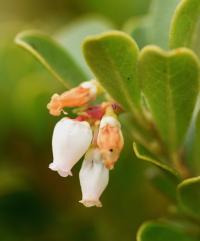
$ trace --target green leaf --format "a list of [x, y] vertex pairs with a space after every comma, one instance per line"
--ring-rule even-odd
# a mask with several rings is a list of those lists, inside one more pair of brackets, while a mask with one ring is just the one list
[[98, 80], [113, 98], [128, 110], [129, 110], [136, 115], [136, 109], [140, 109], [140, 90], [138, 80], [136, 76], [136, 69], [138, 57], [138, 48], [136, 44], [132, 38], [128, 35], [118, 31], [113, 31], [111, 32], [105, 33], [87, 38], [84, 42], [83, 46], [83, 50], [85, 58], [88, 64]]
[[62, 29], [55, 36], [59, 43], [73, 56], [76, 61], [87, 74], [89, 79], [90, 77], [91, 79], [91, 72], [86, 64], [86, 63], [83, 57], [82, 50], [81, 48], [83, 39], [90, 35], [98, 34], [109, 30], [114, 29], [114, 27], [110, 22], [103, 18], [98, 16], [92, 16], [94, 15], [91, 16], [83, 17], [73, 22]]
[[161, 0], [153, 0], [148, 15], [142, 18], [138, 19], [134, 18], [128, 22], [125, 26], [125, 31], [126, 31], [131, 34], [136, 41], [140, 47], [142, 47], [148, 44], [154, 44], [166, 49], [168, 49], [168, 37], [170, 26], [171, 17], [172, 17], [177, 4], [178, 4], [179, 0], [169, 0], [165, 1]]
[[150, 44], [154, 44], [166, 49], [168, 49], [168, 36], [170, 28], [170, 24], [171, 18], [177, 5], [180, 0], [169, 0], [165, 1], [161, 0], [155, 0], [152, 2], [151, 13], [151, 22], [149, 30], [150, 42]]
[[185, 211], [190, 213], [196, 217], [200, 219], [200, 176], [196, 177], [195, 177], [184, 180], [183, 182], [179, 184], [178, 189], [178, 199], [182, 207]]
[[137, 241], [196, 241], [198, 240], [194, 238], [189, 236], [181, 227], [175, 226], [170, 225], [172, 224], [167, 224], [155, 222], [147, 222], [142, 225], [138, 231], [137, 236]]
[[142, 50], [139, 59], [139, 77], [142, 84], [142, 88], [152, 114], [162, 138], [172, 152], [178, 149], [183, 142], [190, 123], [196, 102], [199, 90], [199, 64], [198, 60], [191, 50], [183, 48], [168, 52], [163, 51], [159, 48], [152, 46], [148, 46]]
[[153, 185], [157, 190], [171, 201], [173, 201], [173, 203], [176, 203], [177, 198], [176, 191], [177, 186], [178, 182], [177, 178], [176, 180], [170, 178], [166, 178], [166, 175], [158, 169], [152, 168], [151, 168], [147, 170], [146, 175], [149, 180], [150, 180]]
[[199, 149], [200, 145], [200, 111], [196, 120], [195, 130], [194, 137], [193, 149], [192, 156], [193, 165], [195, 168], [194, 172], [199, 175], [200, 175], [200, 163], [199, 159], [200, 155], [200, 147]]
[[68, 88], [75, 86], [81, 82], [87, 79], [85, 74], [79, 66], [75, 63], [73, 59], [68, 52], [55, 41], [48, 36], [44, 34], [32, 31], [28, 31], [30, 32], [25, 32], [18, 34], [15, 40], [16, 44], [23, 48], [29, 52], [44, 66], [62, 83]]
[[200, 1], [198, 0], [182, 0], [178, 6], [176, 10], [172, 21], [170, 33], [170, 47], [172, 48], [183, 47], [183, 46], [188, 47], [194, 50], [200, 55], [200, 50], [199, 46], [200, 38]]
[[147, 151], [139, 145], [137, 145], [134, 141], [133, 145], [133, 149], [135, 154], [137, 158], [148, 162], [151, 164], [152, 164], [162, 170], [168, 176], [174, 180], [175, 180], [179, 179], [179, 175], [176, 170], [172, 168], [167, 164], [160, 160], [155, 159], [150, 153], [147, 153]]
[[155, 137], [147, 130], [138, 124], [137, 120], [134, 119], [131, 113], [127, 112], [123, 112], [125, 113], [121, 113], [119, 117], [121, 123], [124, 128], [129, 134], [130, 139], [131, 137], [131, 143], [133, 140], [145, 148], [151, 153], [152, 153], [156, 156], [160, 154], [160, 148], [156, 146], [156, 149], [155, 146]]
[[187, 136], [187, 139], [185, 143], [185, 154], [187, 162], [188, 165], [194, 175], [200, 175], [200, 163], [199, 159], [200, 155], [200, 117], [200, 111], [198, 114], [198, 112], [194, 114], [196, 115], [193, 121], [191, 126], [190, 131]]
[[139, 17], [134, 17], [127, 21], [124, 26], [122, 30], [130, 34], [136, 42], [140, 48], [144, 47], [144, 46], [149, 44], [150, 42], [149, 37], [148, 30], [150, 23], [150, 17], [148, 14], [147, 16]]

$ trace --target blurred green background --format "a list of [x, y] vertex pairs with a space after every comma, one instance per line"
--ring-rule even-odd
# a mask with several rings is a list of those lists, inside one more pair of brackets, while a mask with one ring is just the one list
[[52, 161], [51, 144], [51, 138], [53, 127], [58, 119], [49, 116], [46, 106], [52, 93], [65, 91], [63, 86], [52, 77], [34, 58], [14, 44], [14, 36], [20, 31], [28, 29], [39, 29], [51, 34], [55, 34], [78, 18], [80, 23], [82, 17], [89, 14], [101, 16], [112, 22], [116, 29], [120, 29], [129, 18], [146, 14], [149, 10], [150, 0], [82, 0], [59, 0], [55, 1], [35, 0], [0, 0], [1, 5], [0, 14], [0, 143], [0, 241], [108, 241], [130, 241], [135, 239], [137, 229], [144, 220], [158, 217], [166, 212], [168, 202], [152, 186], [146, 176], [148, 166], [135, 158], [132, 149], [132, 141], [126, 132], [126, 147], [114, 171], [110, 172], [110, 184], [102, 196], [103, 208], [99, 209], [95, 208], [87, 209], [78, 203], [81, 197], [78, 175], [80, 163], [74, 168], [74, 176], [66, 179], [59, 177], [56, 173], [49, 170], [47, 165]]

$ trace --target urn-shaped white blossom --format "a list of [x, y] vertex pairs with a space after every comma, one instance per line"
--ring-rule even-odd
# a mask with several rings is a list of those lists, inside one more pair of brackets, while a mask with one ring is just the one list
[[50, 170], [56, 171], [61, 175], [59, 176], [65, 177], [72, 174], [71, 169], [80, 159], [85, 153], [89, 147], [92, 140], [92, 131], [90, 126], [88, 122], [84, 121], [82, 122], [75, 120], [67, 118], [62, 118], [56, 125], [54, 129], [52, 141], [53, 158], [53, 162], [49, 166]]
[[103, 207], [99, 199], [101, 195], [105, 189], [108, 183], [109, 179], [109, 171], [104, 165], [101, 158], [101, 154], [98, 148], [91, 148], [86, 154], [85, 158], [82, 165], [79, 175], [82, 193], [82, 200], [80, 201], [84, 206], [89, 207], [95, 206], [99, 207]]

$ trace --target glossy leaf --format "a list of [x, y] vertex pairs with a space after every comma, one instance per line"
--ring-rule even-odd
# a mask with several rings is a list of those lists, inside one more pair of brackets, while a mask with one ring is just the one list
[[148, 223], [144, 223], [140, 228], [137, 234], [137, 241], [196, 241], [198, 240], [194, 238], [189, 236], [183, 229], [177, 226], [173, 226], [170, 224], [159, 223], [153, 222], [146, 222]]
[[173, 48], [181, 47], [183, 46], [191, 48], [196, 51], [199, 56], [200, 52], [199, 44], [200, 40], [200, 1], [198, 0], [181, 0], [176, 10], [172, 21], [170, 35], [170, 47]]
[[190, 178], [185, 180], [181, 183], [179, 184], [178, 189], [178, 198], [181, 205], [185, 211], [190, 213], [200, 219], [200, 176], [192, 178]]
[[138, 56], [138, 48], [135, 42], [130, 36], [118, 31], [114, 31], [105, 33], [87, 38], [84, 42], [83, 46], [83, 50], [85, 58], [88, 64], [98, 80], [113, 98], [133, 113], [135, 114], [136, 109], [139, 109], [140, 103], [140, 90], [138, 80], [136, 76], [136, 68]]
[[66, 50], [58, 44], [58, 43], [48, 36], [44, 34], [36, 32], [24, 32], [16, 36], [15, 42], [21, 47], [28, 51], [44, 66], [62, 83], [68, 88], [74, 86], [87, 79], [85, 74], [82, 70], [74, 61], [70, 54], [66, 52]]
[[179, 174], [172, 168], [167, 164], [161, 161], [156, 159], [151, 155], [145, 151], [145, 149], [138, 145], [134, 142], [133, 145], [133, 149], [135, 154], [137, 158], [148, 162], [151, 164], [152, 164], [160, 169], [171, 178], [174, 180], [178, 180], [176, 179], [179, 178]]
[[199, 87], [199, 62], [193, 52], [184, 48], [175, 50], [170, 52], [166, 52], [154, 46], [150, 46], [143, 49], [139, 58], [139, 75], [142, 86], [142, 88], [152, 114], [162, 138], [167, 145], [170, 151], [175, 151], [182, 144], [189, 126], [197, 99]]
[[90, 79], [92, 74], [83, 57], [82, 50], [81, 48], [83, 39], [91, 35], [97, 34], [113, 29], [114, 27], [110, 22], [105, 19], [101, 17], [91, 15], [93, 16], [83, 17], [73, 22], [62, 29], [55, 35], [55, 37], [58, 41], [71, 55], [75, 60], [87, 74]]

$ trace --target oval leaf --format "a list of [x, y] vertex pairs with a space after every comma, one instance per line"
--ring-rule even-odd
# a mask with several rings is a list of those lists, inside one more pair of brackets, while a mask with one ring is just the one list
[[59, 31], [55, 36], [59, 43], [73, 56], [76, 61], [85, 71], [88, 75], [89, 79], [90, 78], [92, 74], [87, 65], [83, 57], [81, 46], [83, 39], [90, 35], [98, 34], [112, 29], [114, 28], [110, 22], [103, 18], [98, 16], [92, 16], [94, 15], [91, 16], [83, 17], [77, 20], [72, 22], [72, 24], [67, 25], [67, 26]]
[[170, 29], [170, 22], [174, 12], [177, 5], [180, 0], [169, 0], [165, 1], [161, 0], [153, 0], [152, 4], [151, 13], [152, 17], [151, 18], [151, 26], [149, 30], [150, 40], [150, 44], [155, 44], [163, 48], [168, 49], [168, 37]]
[[[172, 168], [168, 165], [165, 163], [158, 160], [153, 157], [148, 153], [148, 155], [145, 151], [145, 149], [138, 145], [134, 142], [133, 145], [133, 149], [135, 154], [137, 158], [148, 162], [151, 164], [152, 164], [160, 169], [172, 179], [177, 181], [178, 178], [179, 180], [179, 175], [176, 170]], [[173, 178], [176, 177], [176, 179]]]
[[200, 163], [199, 159], [200, 155], [200, 117], [200, 111], [199, 113], [195, 113], [196, 115], [191, 126], [190, 131], [187, 136], [187, 139], [185, 143], [185, 149], [187, 161], [187, 163], [193, 174], [196, 176], [200, 175]]
[[75, 86], [81, 82], [87, 79], [85, 74], [80, 67], [76, 64], [71, 56], [67, 53], [65, 49], [58, 44], [58, 43], [48, 36], [44, 34], [36, 32], [31, 31], [29, 32], [25, 32], [21, 33], [16, 37], [15, 42], [20, 46], [25, 49], [35, 57], [41, 63], [62, 83], [68, 88]]
[[196, 102], [199, 89], [199, 63], [193, 52], [184, 48], [175, 50], [170, 52], [166, 52], [154, 46], [150, 46], [143, 49], [139, 58], [139, 75], [143, 91], [152, 113], [158, 129], [164, 141], [168, 145], [169, 150], [174, 151], [182, 144], [190, 123]]
[[178, 4], [179, 0], [169, 0], [165, 1], [161, 0], [153, 0], [150, 9], [149, 14], [144, 18], [140, 19], [134, 18], [135, 19], [129, 21], [125, 26], [125, 30], [129, 32], [134, 38], [140, 47], [142, 47], [148, 44], [154, 44], [166, 49], [168, 49], [168, 38], [170, 26], [171, 17], [172, 17], [177, 4]]
[[187, 234], [185, 233], [183, 229], [179, 227], [173, 226], [170, 224], [159, 223], [153, 222], [146, 222], [148, 223], [144, 223], [140, 228], [137, 234], [137, 241], [197, 241], [195, 238], [191, 237]]
[[152, 168], [151, 168], [147, 170], [146, 175], [147, 177], [151, 182], [155, 188], [167, 198], [174, 203], [176, 203], [177, 197], [176, 192], [177, 194], [176, 190], [178, 182], [177, 180], [173, 180], [170, 178], [166, 178], [166, 175], [158, 169]]
[[151, 20], [149, 15], [145, 15], [147, 16], [139, 17], [134, 17], [127, 21], [124, 26], [122, 30], [130, 34], [134, 39], [140, 48], [141, 48], [149, 44], [150, 42], [148, 31], [150, 27], [150, 24]]
[[200, 54], [200, 50], [199, 46], [200, 38], [200, 1], [198, 0], [182, 0], [177, 7], [172, 21], [170, 33], [170, 47], [172, 48], [183, 47], [183, 46], [191, 48], [197, 52], [199, 56]]
[[196, 217], [200, 219], [200, 176], [196, 177], [184, 180], [183, 182], [179, 184], [178, 189], [178, 199], [181, 205], [185, 211], [189, 212], [195, 216]]
[[140, 90], [138, 82], [136, 75], [136, 67], [138, 56], [138, 48], [136, 44], [130, 36], [121, 32], [117, 31], [113, 31], [111, 32], [105, 33], [91, 37], [89, 37], [84, 41], [83, 48], [84, 55], [87, 62], [96, 77], [112, 97], [130, 111], [135, 114], [136, 109], [138, 109], [140, 105]]

